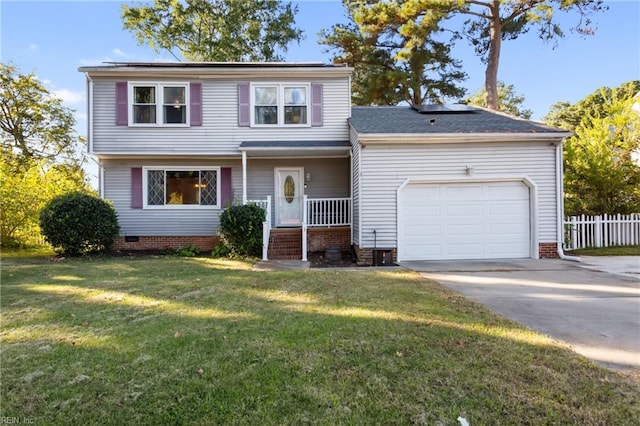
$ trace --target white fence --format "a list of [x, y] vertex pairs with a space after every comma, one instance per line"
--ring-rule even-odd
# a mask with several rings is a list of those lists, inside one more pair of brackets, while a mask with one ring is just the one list
[[617, 246], [640, 245], [640, 214], [635, 213], [628, 215], [623, 215], [581, 216], [573, 216], [566, 218], [564, 222], [565, 238], [565, 250], [571, 250], [592, 247], [602, 247]]

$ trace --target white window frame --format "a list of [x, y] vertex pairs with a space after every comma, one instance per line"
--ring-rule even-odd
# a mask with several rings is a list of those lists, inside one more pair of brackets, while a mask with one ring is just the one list
[[[211, 210], [220, 209], [221, 201], [221, 167], [204, 166], [192, 165], [194, 166], [176, 165], [168, 165], [164, 166], [147, 166], [143, 167], [143, 177], [142, 181], [143, 189], [143, 209], [168, 209], [173, 210], [178, 209]], [[193, 171], [197, 170], [216, 171], [217, 175], [216, 184], [216, 205], [175, 204], [153, 205], [148, 205], [148, 171]], [[166, 204], [166, 194], [164, 198]], [[166, 190], [166, 181], [165, 183], [165, 192]]]
[[[266, 82], [261, 82], [259, 83], [250, 83], [250, 117], [251, 127], [266, 128], [278, 128], [285, 127], [290, 128], [294, 127], [305, 128], [311, 127], [311, 83], [287, 82], [282, 83]], [[278, 92], [277, 99], [277, 124], [256, 124], [255, 119], [255, 89], [260, 87], [276, 87]], [[290, 88], [293, 87], [302, 87], [306, 88], [306, 102], [307, 122], [303, 124], [285, 124], [285, 101], [284, 96], [285, 88]]]
[[[132, 81], [128, 83], [128, 118], [129, 126], [134, 127], [190, 127], [190, 83], [182, 81], [157, 82], [145, 81]], [[156, 95], [156, 123], [134, 123], [134, 87], [155, 87]], [[164, 87], [183, 87], [185, 90], [185, 98], [186, 116], [185, 123], [163, 123], [164, 119], [163, 109], [164, 105]]]

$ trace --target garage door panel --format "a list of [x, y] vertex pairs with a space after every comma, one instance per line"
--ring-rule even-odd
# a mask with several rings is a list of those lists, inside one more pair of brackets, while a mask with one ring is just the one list
[[450, 218], [455, 217], [463, 217], [483, 215], [484, 213], [484, 206], [480, 205], [464, 204], [454, 204], [446, 206], [446, 213]]
[[462, 236], [470, 238], [474, 236], [481, 236], [485, 234], [484, 224], [451, 224], [446, 226], [446, 231], [447, 229], [446, 235], [450, 237], [455, 237]]
[[400, 237], [399, 253], [402, 260], [457, 259], [510, 258], [522, 258], [530, 256], [530, 219], [529, 190], [522, 182], [498, 182], [492, 183], [432, 184], [410, 184], [402, 191], [400, 200], [402, 204], [399, 233]]
[[472, 199], [483, 199], [483, 189], [481, 185], [447, 185], [442, 197], [450, 201], [457, 201], [455, 200], [466, 201]]

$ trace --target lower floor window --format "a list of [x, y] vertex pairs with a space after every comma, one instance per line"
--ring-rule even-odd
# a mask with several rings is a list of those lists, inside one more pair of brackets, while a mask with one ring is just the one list
[[164, 170], [147, 170], [147, 205], [152, 206], [175, 205], [187, 205], [216, 206], [218, 203], [218, 170], [207, 170], [168, 169]]

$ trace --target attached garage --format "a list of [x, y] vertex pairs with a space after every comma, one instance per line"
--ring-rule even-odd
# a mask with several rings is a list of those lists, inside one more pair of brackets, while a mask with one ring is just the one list
[[530, 188], [521, 180], [485, 182], [487, 181], [438, 183], [408, 182], [398, 193], [398, 258], [404, 260], [445, 260], [466, 259], [531, 258], [532, 244], [531, 202]]

